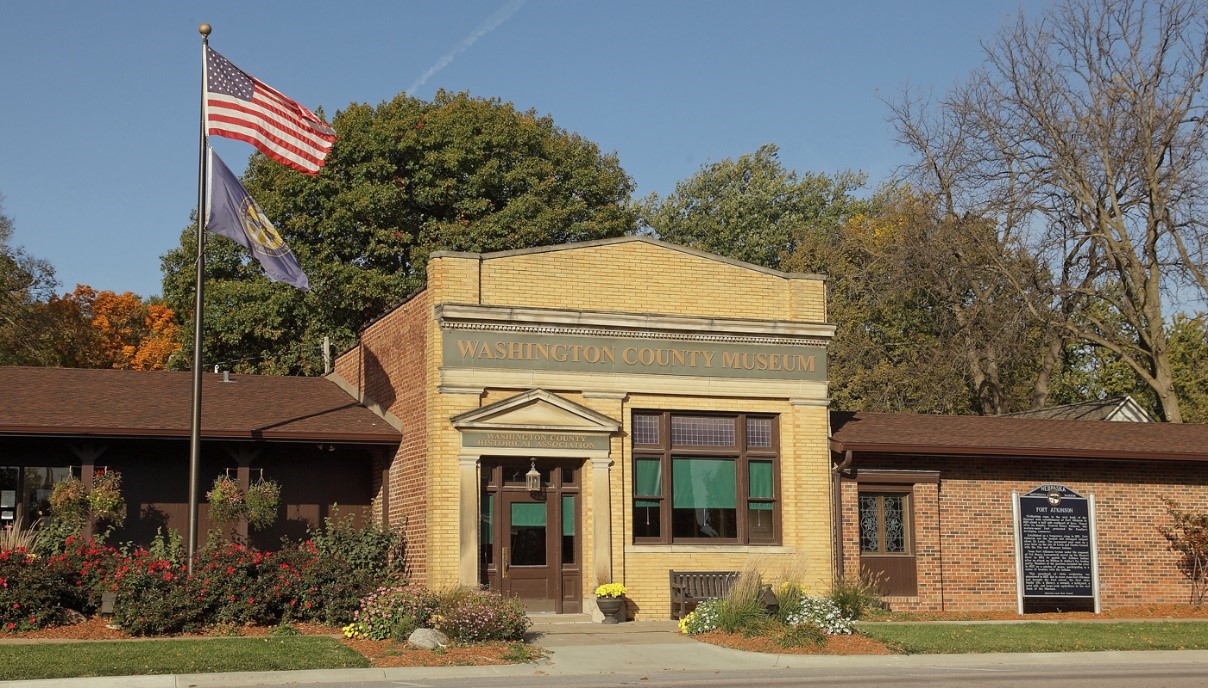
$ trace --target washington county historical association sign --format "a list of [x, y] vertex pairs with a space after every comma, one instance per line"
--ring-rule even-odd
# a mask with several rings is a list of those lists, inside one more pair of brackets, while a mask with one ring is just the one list
[[1063, 485], [1045, 484], [1024, 495], [1013, 493], [1015, 520], [1016, 560], [1019, 614], [1025, 613], [1025, 606], [1040, 609], [1087, 607], [1093, 602], [1094, 612], [1099, 612], [1094, 496], [1082, 497]]

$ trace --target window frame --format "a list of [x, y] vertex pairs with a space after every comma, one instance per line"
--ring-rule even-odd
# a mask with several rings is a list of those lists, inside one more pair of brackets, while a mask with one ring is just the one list
[[[635, 409], [631, 414], [631, 424], [640, 416], [658, 416], [659, 444], [637, 444], [637, 437], [631, 435], [631, 516], [634, 520], [632, 538], [633, 544], [694, 544], [778, 546], [782, 543], [780, 445], [779, 416], [773, 413], [678, 411], [647, 409]], [[735, 466], [735, 538], [674, 536], [673, 531], [673, 460], [694, 459], [733, 459]], [[671, 418], [676, 417], [711, 417], [733, 419], [735, 426], [735, 440], [731, 446], [673, 445], [671, 435]], [[772, 497], [752, 497], [750, 493], [750, 467], [752, 462], [769, 462], [772, 470]], [[636, 529], [640, 501], [659, 502], [658, 536], [639, 536]], [[770, 504], [772, 517], [771, 536], [764, 538], [750, 537], [751, 504]], [[638, 461], [654, 459], [659, 467], [659, 495], [638, 492]], [[769, 419], [771, 423], [769, 447], [747, 447], [747, 418]]]

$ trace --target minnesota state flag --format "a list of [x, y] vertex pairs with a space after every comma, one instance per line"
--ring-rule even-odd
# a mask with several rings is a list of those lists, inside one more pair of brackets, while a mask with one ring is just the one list
[[228, 237], [251, 251], [271, 280], [285, 282], [305, 291], [309, 290], [309, 283], [296, 258], [279, 233], [239, 181], [213, 150], [208, 149], [209, 163], [208, 195], [205, 229], [210, 232]]

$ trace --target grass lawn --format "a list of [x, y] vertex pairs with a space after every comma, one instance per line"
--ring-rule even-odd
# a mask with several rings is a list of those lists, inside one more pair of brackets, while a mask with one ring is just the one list
[[77, 643], [0, 644], [0, 680], [65, 678], [72, 677], [248, 671], [262, 671], [369, 667], [369, 660], [333, 638], [300, 636], [291, 637], [217, 638], [213, 639], [125, 641]]
[[1208, 622], [1148, 622], [1094, 623], [1063, 622], [1057, 623], [982, 624], [891, 623], [860, 625], [860, 631], [870, 637], [885, 643], [898, 652], [908, 654], [946, 654], [1012, 652], [1058, 652], [1132, 650], [1175, 650], [1208, 649]]

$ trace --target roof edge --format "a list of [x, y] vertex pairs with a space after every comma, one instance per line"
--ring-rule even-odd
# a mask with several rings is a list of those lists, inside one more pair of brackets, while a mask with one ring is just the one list
[[519, 256], [596, 247], [624, 243], [639, 242], [681, 252], [698, 257], [786, 279], [798, 280], [803, 279], [827, 281], [825, 275], [813, 273], [789, 273], [735, 259], [641, 235], [627, 235], [625, 236], [511, 250], [485, 253], [479, 253], [452, 251], [436, 251], [429, 254], [430, 259], [447, 257], [484, 260], [491, 260]]

